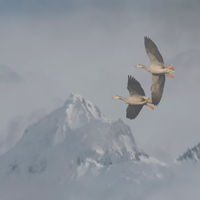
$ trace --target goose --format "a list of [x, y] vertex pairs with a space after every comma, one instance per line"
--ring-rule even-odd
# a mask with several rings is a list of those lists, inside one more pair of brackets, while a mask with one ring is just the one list
[[170, 76], [168, 77], [174, 78], [173, 73], [174, 75], [174, 68], [170, 66], [173, 64], [167, 64], [165, 67], [164, 62], [162, 56], [159, 51], [157, 47], [153, 41], [149, 38], [148, 37], [144, 37], [144, 42], [147, 54], [150, 60], [151, 64], [149, 67], [139, 64], [134, 67], [142, 68], [146, 70], [152, 74], [151, 91], [151, 96], [152, 102], [154, 105], [158, 105], [161, 99], [163, 93], [165, 81], [165, 75]]
[[130, 97], [126, 98], [121, 97], [121, 96], [116, 95], [111, 99], [119, 99], [123, 101], [127, 104], [129, 104], [126, 110], [126, 118], [133, 119], [135, 119], [141, 110], [144, 105], [148, 106], [149, 107], [153, 110], [154, 110], [153, 106], [148, 105], [147, 103], [152, 103], [152, 101], [148, 98], [145, 95], [144, 91], [141, 86], [139, 82], [133, 77], [132, 76], [128, 76], [128, 81], [127, 88], [130, 94]]

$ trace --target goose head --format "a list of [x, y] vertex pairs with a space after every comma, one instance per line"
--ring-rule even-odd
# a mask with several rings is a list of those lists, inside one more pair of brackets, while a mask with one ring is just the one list
[[117, 95], [116, 94], [113, 98], [112, 96], [112, 99], [120, 99], [121, 97]]
[[139, 64], [134, 67], [143, 68], [146, 66]]

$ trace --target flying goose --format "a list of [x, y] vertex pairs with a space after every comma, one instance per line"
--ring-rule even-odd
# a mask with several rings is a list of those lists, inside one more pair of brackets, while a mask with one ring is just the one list
[[147, 103], [152, 103], [152, 101], [146, 97], [144, 91], [141, 86], [139, 82], [133, 77], [132, 76], [128, 76], [128, 81], [127, 88], [130, 94], [130, 97], [126, 98], [124, 98], [120, 96], [116, 95], [117, 96], [112, 97], [112, 99], [120, 99], [124, 101], [125, 103], [129, 104], [126, 110], [126, 118], [133, 119], [135, 119], [141, 110], [144, 105], [146, 105], [152, 109], [153, 110], [154, 110], [153, 106], [148, 105]]
[[174, 68], [169, 66], [172, 66], [168, 64], [165, 67], [164, 63], [163, 58], [154, 42], [149, 38], [148, 37], [144, 37], [144, 41], [147, 54], [150, 60], [151, 64], [149, 67], [139, 64], [134, 67], [143, 68], [152, 74], [151, 92], [151, 96], [152, 102], [154, 105], [158, 105], [161, 99], [163, 93], [165, 81], [165, 75], [170, 76], [168, 77], [174, 78], [173, 73], [174, 75]]

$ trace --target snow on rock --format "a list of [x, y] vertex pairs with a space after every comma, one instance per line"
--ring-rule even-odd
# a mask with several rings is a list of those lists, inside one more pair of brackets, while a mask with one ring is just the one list
[[[151, 158], [136, 146], [132, 133], [129, 126], [125, 125], [121, 119], [115, 122], [105, 117], [96, 106], [78, 94], [71, 94], [63, 106], [54, 111], [33, 125], [28, 126], [19, 142], [10, 150], [0, 157], [0, 199], [4, 198], [6, 194], [2, 188], [9, 190], [12, 184], [15, 189], [18, 182], [23, 182], [22, 187], [16, 194], [21, 194], [24, 198], [24, 187], [32, 192], [32, 186], [42, 185], [41, 189], [50, 187], [51, 192], [57, 194], [58, 190], [62, 192], [62, 199], [70, 199], [70, 193], [73, 197], [73, 188], [77, 187], [83, 191], [89, 187], [100, 187], [95, 180], [103, 180], [112, 185], [117, 180], [134, 183], [138, 183], [139, 177], [146, 177], [157, 178], [161, 177], [156, 168], [163, 167], [163, 164]], [[102, 189], [108, 190], [103, 185]], [[43, 199], [45, 197], [37, 197]]]
[[84, 99], [81, 95], [75, 94], [72, 93], [69, 98], [64, 105], [64, 106], [66, 109], [66, 120], [67, 124], [71, 129], [75, 129], [79, 128], [83, 125], [88, 122], [92, 119], [100, 119], [103, 121], [107, 122], [111, 122], [111, 120], [105, 117], [98, 108], [93, 104], [87, 100]]
[[192, 147], [193, 148], [189, 147], [188, 150], [181, 155], [177, 157], [175, 161], [186, 161], [184, 160], [199, 161], [200, 159], [200, 143], [198, 143], [198, 144]]

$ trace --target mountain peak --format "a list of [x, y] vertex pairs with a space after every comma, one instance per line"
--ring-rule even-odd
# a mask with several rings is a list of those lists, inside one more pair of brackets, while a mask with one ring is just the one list
[[200, 160], [200, 143], [198, 143], [198, 144], [192, 147], [189, 147], [188, 150], [181, 155], [177, 157], [176, 161], [181, 161], [185, 160], [198, 161]]
[[80, 125], [84, 124], [88, 122], [92, 119], [99, 119], [103, 121], [110, 122], [112, 121], [103, 115], [99, 109], [99, 108], [89, 101], [83, 98], [81, 95], [77, 94], [71, 93], [64, 105], [65, 111], [67, 115], [67, 119], [66, 120], [71, 129], [76, 129], [78, 124]]
[[68, 101], [70, 99], [74, 101], [75, 103], [75, 101], [85, 99], [79, 94], [71, 93], [67, 100]]

